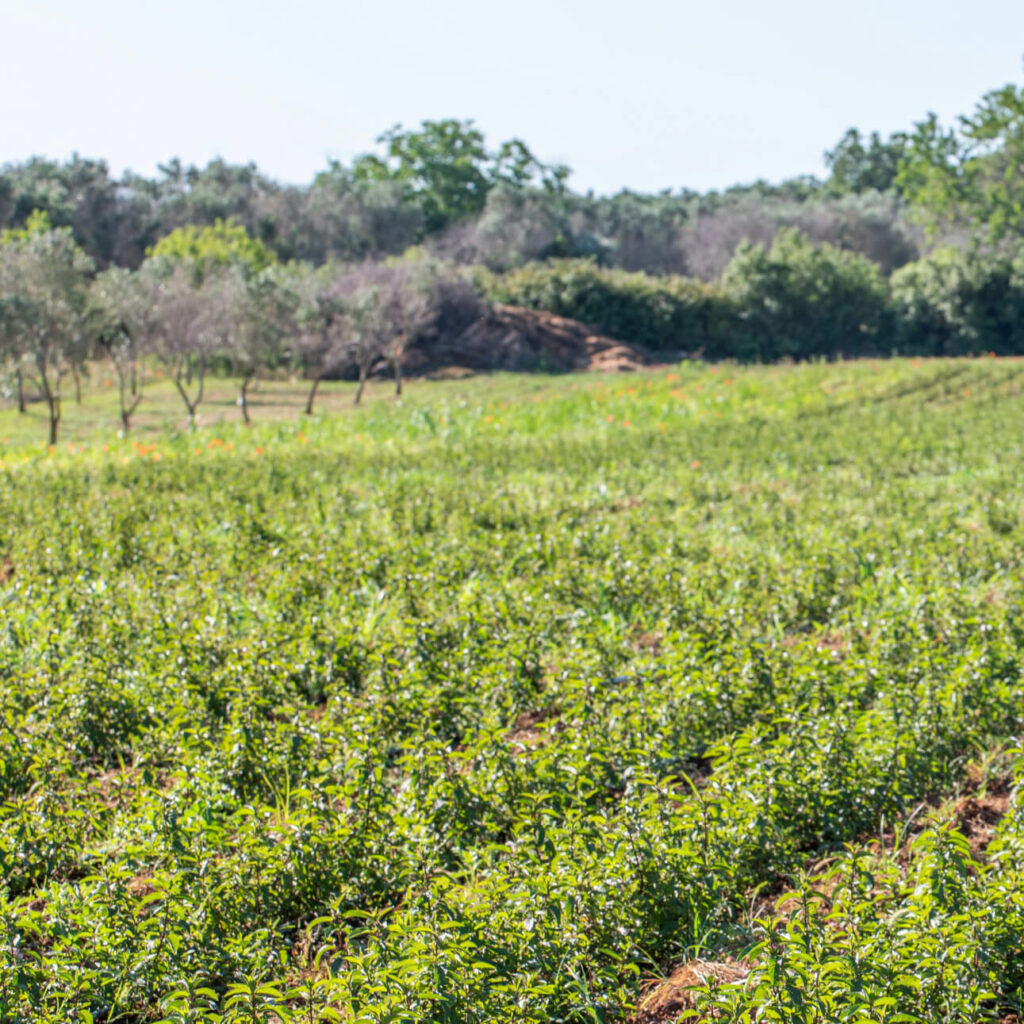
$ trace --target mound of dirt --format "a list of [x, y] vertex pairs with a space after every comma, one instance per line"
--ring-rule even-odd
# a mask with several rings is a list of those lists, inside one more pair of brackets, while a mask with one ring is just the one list
[[582, 323], [548, 313], [514, 306], [491, 305], [483, 315], [454, 337], [434, 336], [421, 337], [406, 348], [402, 370], [410, 375], [428, 373], [442, 367], [464, 367], [472, 370], [491, 371], [495, 370], [563, 372], [583, 370], [622, 371], [634, 370], [649, 363], [640, 350], [613, 339], [596, 334]]
[[711, 982], [725, 983], [739, 981], [749, 973], [749, 966], [743, 961], [728, 958], [722, 961], [691, 960], [677, 968], [670, 977], [652, 987], [634, 1014], [626, 1024], [667, 1024], [678, 1021], [685, 1011], [694, 1009], [696, 1002], [694, 989]]

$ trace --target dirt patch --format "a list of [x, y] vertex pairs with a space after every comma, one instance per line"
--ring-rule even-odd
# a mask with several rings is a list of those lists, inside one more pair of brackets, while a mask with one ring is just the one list
[[428, 379], [441, 381], [450, 380], [460, 380], [470, 378], [475, 376], [474, 371], [468, 367], [455, 365], [443, 366], [437, 368], [426, 375]]
[[687, 962], [675, 969], [669, 978], [652, 986], [649, 992], [641, 1002], [633, 1016], [627, 1018], [625, 1024], [665, 1024], [676, 1021], [682, 1012], [696, 1008], [697, 1002], [695, 989], [709, 984], [734, 982], [743, 979], [749, 971], [749, 966], [744, 962], [729, 957], [719, 961], [695, 959]]
[[642, 498], [632, 496], [614, 501], [611, 507], [613, 511], [618, 512], [626, 511], [641, 507], [644, 503]]
[[9, 556], [4, 556], [0, 563], [0, 584], [9, 582], [15, 576], [15, 567], [14, 563]]
[[[554, 706], [522, 712], [516, 718], [505, 738], [519, 753], [545, 743], [551, 732], [559, 733], [566, 727], [558, 720], [559, 710]], [[544, 727], [544, 723], [552, 721], [552, 725]]]
[[541, 311], [495, 304], [459, 334], [450, 338], [434, 335], [416, 339], [405, 351], [403, 365], [404, 373], [436, 375], [443, 372], [448, 379], [460, 371], [490, 370], [563, 372], [584, 370], [605, 371], [632, 371], [649, 364], [650, 360], [640, 349], [598, 334], [580, 322]]
[[817, 648], [827, 650], [837, 654], [845, 653], [848, 645], [848, 639], [843, 633], [837, 630], [829, 630], [817, 639]]
[[630, 637], [632, 645], [635, 650], [648, 653], [653, 655], [660, 653], [664, 640], [662, 634], [657, 631], [646, 631], [638, 626], [633, 626]]
[[968, 797], [959, 803], [954, 812], [956, 827], [968, 840], [973, 858], [980, 860], [984, 858], [988, 846], [994, 836], [996, 829], [1010, 807], [1010, 793], [1000, 793]]
[[850, 645], [850, 639], [845, 633], [831, 628], [815, 636], [811, 626], [805, 627], [785, 632], [780, 641], [780, 646], [786, 649], [791, 649], [809, 642], [813, 639], [814, 645], [820, 650], [826, 650], [838, 655], [845, 655]]
[[129, 892], [135, 898], [141, 900], [157, 891], [151, 881], [153, 873], [149, 870], [143, 870], [130, 880], [127, 887]]

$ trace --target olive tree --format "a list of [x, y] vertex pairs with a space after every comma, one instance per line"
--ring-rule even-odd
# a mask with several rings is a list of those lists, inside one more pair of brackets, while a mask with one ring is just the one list
[[261, 371], [278, 365], [285, 357], [285, 340], [289, 333], [298, 299], [286, 272], [275, 266], [270, 266], [255, 274], [247, 274], [237, 267], [228, 268], [221, 272], [207, 277], [204, 288], [223, 325], [224, 353], [240, 382], [238, 402], [245, 424], [251, 425], [249, 406], [249, 390]]
[[88, 356], [90, 343], [86, 322], [88, 276], [93, 268], [92, 260], [76, 245], [70, 228], [51, 229], [44, 220], [36, 220], [24, 230], [5, 232], [0, 241], [0, 336], [9, 361], [15, 365], [19, 373], [25, 368], [33, 375], [48, 410], [50, 444], [56, 444], [61, 416], [62, 384], [67, 374], [77, 372]]
[[440, 274], [439, 267], [432, 261], [424, 259], [384, 263], [364, 263], [353, 269], [338, 282], [338, 290], [344, 302], [347, 332], [342, 344], [359, 372], [355, 403], [360, 401], [370, 369], [379, 361], [387, 362], [393, 373], [397, 395], [401, 395], [403, 387], [402, 366], [406, 345], [428, 322], [434, 308], [434, 297]]
[[159, 323], [146, 280], [147, 270], [142, 270], [133, 274], [124, 268], [112, 267], [97, 275], [90, 287], [88, 314], [91, 331], [113, 366], [118, 382], [119, 410], [122, 429], [126, 435], [130, 430], [131, 418], [144, 398], [144, 359], [154, 348]]
[[295, 311], [296, 335], [296, 355], [305, 376], [310, 382], [305, 409], [306, 415], [312, 415], [319, 386], [324, 377], [338, 372], [346, 361], [345, 340], [347, 332], [347, 310], [344, 297], [338, 286], [338, 275], [331, 267], [324, 267], [319, 271], [307, 273], [297, 284], [297, 303]]
[[187, 263], [146, 262], [140, 270], [155, 321], [154, 341], [157, 355], [170, 368], [175, 386], [187, 411], [190, 429], [196, 430], [198, 409], [205, 396], [206, 375], [211, 357], [221, 349], [227, 326], [223, 308], [216, 302], [219, 285], [216, 274], [207, 275], [199, 282], [192, 268]]

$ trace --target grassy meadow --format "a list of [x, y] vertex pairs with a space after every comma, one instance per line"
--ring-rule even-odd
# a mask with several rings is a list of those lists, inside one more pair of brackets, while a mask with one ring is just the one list
[[168, 380], [149, 386], [131, 437], [118, 437], [115, 388], [96, 367], [79, 405], [66, 401], [60, 444], [47, 448], [44, 413], [0, 407], [0, 1023], [473, 1022], [972, 1022], [1016, 1020], [1024, 1002], [1024, 811], [1017, 797], [1024, 723], [1024, 361], [979, 358], [747, 367], [691, 364], [618, 376], [493, 376], [409, 383], [401, 401], [381, 382], [353, 409], [353, 384], [324, 385], [315, 417], [305, 417], [302, 382], [266, 381], [253, 396], [254, 427], [242, 427], [232, 381], [213, 381], [194, 434]]

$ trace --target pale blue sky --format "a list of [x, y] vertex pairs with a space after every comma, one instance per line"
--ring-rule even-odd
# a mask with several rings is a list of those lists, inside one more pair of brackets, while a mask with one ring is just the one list
[[332, 157], [346, 159], [373, 148], [374, 137], [396, 121], [415, 126], [423, 118], [474, 118], [492, 143], [518, 135], [542, 158], [573, 166], [572, 186], [582, 190], [713, 188], [763, 177], [772, 181], [802, 173], [823, 173], [822, 154], [850, 125], [887, 132], [905, 128], [932, 109], [947, 119], [970, 110], [985, 90], [1024, 78], [1024, 0], [870, 0], [843, 4], [802, 0], [677, 0], [526, 0], [500, 5], [472, 0], [366, 2], [191, 0], [160, 4], [132, 0], [0, 0], [0, 164], [38, 154], [63, 157], [74, 151], [148, 174], [171, 155], [201, 164], [218, 154], [231, 161], [251, 160], [280, 180], [305, 182]]

